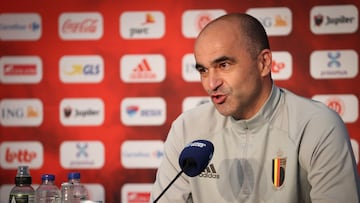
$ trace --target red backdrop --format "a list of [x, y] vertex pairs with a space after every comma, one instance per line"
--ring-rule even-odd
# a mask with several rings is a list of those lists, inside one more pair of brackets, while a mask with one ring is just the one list
[[[347, 78], [332, 78], [318, 79], [311, 76], [310, 69], [310, 57], [314, 50], [353, 50], [357, 56], [360, 50], [360, 31], [356, 28], [355, 32], [316, 34], [311, 31], [311, 8], [322, 5], [353, 5], [358, 11], [360, 2], [352, 0], [278, 1], [260, 0], [255, 2], [226, 0], [222, 1], [166, 1], [76, 0], [48, 1], [44, 0], [32, 1], [1, 1], [0, 13], [38, 13], [41, 17], [41, 35], [38, 39], [28, 40], [10, 40], [2, 38], [0, 42], [0, 57], [38, 55], [42, 61], [42, 79], [37, 83], [8, 83], [3, 81], [0, 85], [0, 100], [37, 98], [41, 100], [43, 107], [43, 120], [39, 126], [9, 126], [3, 123], [0, 127], [0, 143], [4, 145], [13, 141], [16, 145], [10, 145], [16, 152], [17, 146], [25, 141], [40, 142], [43, 147], [43, 156], [35, 158], [42, 160], [41, 166], [30, 168], [34, 183], [39, 185], [41, 173], [56, 173], [58, 187], [65, 180], [67, 172], [76, 170], [82, 173], [82, 182], [103, 185], [105, 195], [103, 200], [107, 202], [132, 202], [122, 197], [121, 190], [126, 183], [153, 183], [157, 169], [153, 167], [123, 167], [121, 149], [125, 141], [140, 141], [145, 140], [164, 141], [172, 121], [182, 112], [182, 104], [184, 99], [191, 96], [206, 96], [199, 82], [188, 82], [182, 78], [182, 59], [185, 54], [192, 53], [194, 38], [185, 37], [182, 32], [182, 17], [185, 11], [201, 9], [221, 9], [227, 12], [245, 12], [251, 8], [263, 8], [286, 7], [291, 10], [292, 20], [292, 28], [290, 34], [270, 36], [271, 47], [273, 51], [288, 51], [292, 57], [292, 73], [289, 79], [274, 81], [279, 86], [287, 88], [299, 94], [310, 98], [316, 95], [334, 95], [341, 94], [354, 95], [357, 101], [360, 94], [358, 68], [358, 61], [352, 69], [356, 70], [355, 76]], [[165, 60], [166, 74], [164, 80], [157, 82], [139, 82], [127, 83], [120, 79], [120, 62], [122, 57], [131, 54], [161, 54]], [[121, 119], [121, 101], [131, 97], [162, 97], [166, 103], [165, 122], [154, 125], [125, 125]], [[62, 56], [97, 55], [102, 57], [104, 70], [103, 80], [96, 83], [64, 83], [59, 78], [59, 62]], [[87, 40], [81, 39], [63, 40], [59, 35], [59, 17], [66, 12], [97, 12], [101, 14], [103, 22], [103, 34], [99, 39]], [[127, 39], [120, 34], [120, 18], [123, 12], [161, 11], [164, 18], [164, 33], [160, 38], [146, 39]], [[100, 168], [64, 168], [61, 163], [61, 146], [65, 141], [98, 141], [104, 145], [104, 161]], [[103, 121], [98, 125], [76, 125], [70, 126], [62, 124], [60, 104], [66, 98], [100, 98], [103, 102]], [[13, 184], [16, 168], [6, 157], [6, 149], [1, 150], [0, 185]], [[355, 121], [346, 122], [351, 138], [355, 141], [360, 141], [360, 122], [356, 115]], [[346, 111], [354, 111], [358, 115], [358, 102], [348, 105], [345, 101]], [[140, 198], [146, 198], [148, 194], [138, 193], [138, 202], [146, 202]], [[24, 160], [17, 160], [17, 163], [30, 165], [35, 164]], [[22, 151], [36, 150], [25, 146]], [[6, 202], [7, 197], [1, 196], [1, 202]], [[358, 27], [358, 13], [354, 22]], [[3, 106], [1, 117], [6, 113]], [[188, 27], [193, 22], [187, 22]]]

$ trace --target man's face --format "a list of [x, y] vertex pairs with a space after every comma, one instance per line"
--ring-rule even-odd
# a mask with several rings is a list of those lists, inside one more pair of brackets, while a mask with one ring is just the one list
[[259, 98], [262, 90], [261, 68], [259, 68], [259, 62], [258, 58], [251, 56], [244, 41], [242, 36], [231, 26], [224, 26], [218, 27], [214, 25], [205, 32], [197, 39], [194, 52], [197, 64], [196, 67], [200, 73], [202, 86], [211, 97], [212, 101], [219, 112], [225, 116], [232, 116], [236, 119], [247, 119], [256, 113]]

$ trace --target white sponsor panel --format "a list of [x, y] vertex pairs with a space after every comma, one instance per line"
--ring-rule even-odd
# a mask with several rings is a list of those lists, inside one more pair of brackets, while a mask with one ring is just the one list
[[357, 31], [359, 22], [358, 10], [355, 5], [327, 5], [323, 6], [315, 6], [311, 9], [310, 14], [310, 23], [311, 31], [315, 34], [334, 34], [349, 33], [353, 33]]
[[40, 142], [36, 141], [6, 141], [1, 143], [0, 144], [0, 162], [1, 168], [6, 169], [12, 169], [17, 170], [19, 165], [26, 165], [30, 167], [28, 168], [35, 169], [42, 168], [44, 156], [44, 151], [43, 146]]
[[105, 151], [103, 143], [99, 141], [90, 141], [83, 140], [79, 141], [65, 141], [61, 143], [60, 150], [60, 162], [62, 167], [66, 169], [98, 169], [103, 167], [105, 160]]
[[211, 100], [209, 96], [195, 96], [191, 97], [187, 97], [183, 100], [182, 107], [182, 112], [184, 112], [205, 103], [211, 102]]
[[60, 38], [64, 40], [96, 40], [100, 39], [103, 35], [103, 18], [101, 13], [95, 12], [71, 12], [67, 13], [62, 13], [59, 18], [58, 29]]
[[359, 60], [357, 52], [353, 50], [319, 50], [311, 52], [310, 61], [310, 72], [312, 77], [316, 79], [329, 79], [350, 78], [354, 78], [358, 75], [359, 67]]
[[226, 14], [226, 11], [222, 9], [199, 9], [197, 10], [186, 10], [182, 15], [182, 33], [184, 37], [189, 38], [196, 38], [199, 33], [208, 23], [216, 18]]
[[129, 126], [142, 126], [161, 125], [165, 123], [166, 117], [166, 104], [164, 98], [152, 97], [136, 97], [132, 98], [130, 97], [124, 99], [121, 103], [121, 119], [122, 123]]
[[41, 99], [29, 99], [26, 98], [22, 99], [2, 99], [0, 102], [0, 109], [1, 113], [0, 118], [0, 124], [3, 126], [10, 126], [14, 127], [27, 126], [40, 126], [43, 121], [43, 105]]
[[345, 123], [353, 123], [357, 121], [358, 117], [359, 107], [359, 103], [358, 99], [355, 95], [349, 94], [325, 94], [323, 95], [315, 95], [311, 98], [318, 101], [319, 101], [325, 104], [330, 108], [337, 112], [342, 118]]
[[274, 51], [272, 54], [273, 59], [272, 62], [272, 67], [271, 71], [272, 77], [274, 80], [287, 80], [292, 76], [293, 68], [292, 61], [292, 57], [290, 53], [285, 51]]
[[6, 84], [34, 84], [39, 83], [42, 79], [43, 74], [42, 69], [42, 59], [38, 56], [2, 56], [0, 59], [0, 82]]
[[159, 140], [148, 140], [134, 141], [126, 140], [121, 146], [121, 155], [120, 153], [121, 160], [121, 164], [126, 168], [158, 168], [161, 162], [163, 155], [163, 141]]
[[150, 202], [150, 195], [153, 185], [154, 184], [146, 183], [127, 183], [123, 185], [121, 189], [121, 202], [124, 203], [146, 203]]
[[266, 31], [269, 36], [281, 36], [288, 35], [291, 33], [292, 29], [292, 13], [290, 9], [286, 7], [271, 7], [267, 8], [251, 8], [246, 11], [246, 13], [253, 16], [259, 20], [264, 27]]
[[123, 82], [128, 83], [150, 83], [161, 82], [165, 79], [166, 71], [166, 62], [164, 56], [160, 54], [153, 54], [137, 55], [124, 55], [120, 60], [120, 76]]
[[159, 11], [135, 11], [133, 12], [125, 12], [121, 14], [119, 19], [120, 25], [120, 29], [119, 31], [121, 36], [125, 39], [158, 39], [163, 37], [165, 33], [165, 17], [163, 13]]
[[59, 64], [59, 72], [60, 80], [64, 83], [98, 83], [102, 81], [104, 76], [104, 62], [102, 57], [97, 55], [84, 55], [82, 56], [78, 55], [76, 56], [65, 56], [61, 57]]
[[37, 13], [2, 13], [0, 16], [0, 39], [6, 41], [17, 41], [21, 40], [28, 41], [32, 41], [39, 40], [42, 34], [42, 27], [41, 16]]
[[104, 186], [100, 184], [90, 183], [83, 183], [83, 184], [86, 188], [88, 191], [88, 199], [92, 201], [105, 203], [105, 190]]
[[193, 53], [188, 53], [190, 54], [185, 54], [182, 59], [182, 78], [187, 82], [199, 82], [201, 81], [199, 72], [196, 69], [196, 63], [195, 58]]
[[63, 125], [68, 126], [97, 126], [101, 125], [104, 121], [104, 103], [101, 99], [97, 98], [66, 98], [61, 101], [59, 110], [60, 120]]

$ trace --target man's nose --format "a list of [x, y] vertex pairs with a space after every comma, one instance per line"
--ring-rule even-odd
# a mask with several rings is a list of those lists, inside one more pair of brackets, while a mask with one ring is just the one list
[[209, 72], [208, 79], [209, 87], [211, 91], [215, 91], [220, 87], [222, 83], [222, 79], [219, 74], [218, 74], [216, 69], [210, 69]]

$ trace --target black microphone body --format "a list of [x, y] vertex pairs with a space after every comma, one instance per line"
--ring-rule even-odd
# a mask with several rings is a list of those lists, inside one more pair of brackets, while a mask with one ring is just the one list
[[163, 195], [169, 188], [180, 176], [183, 172], [190, 177], [194, 177], [198, 175], [205, 169], [212, 158], [214, 150], [214, 146], [213, 145], [210, 141], [204, 140], [197, 140], [193, 141], [187, 145], [185, 147], [180, 154], [179, 159], [179, 163], [181, 170], [175, 177], [162, 192], [152, 203], [156, 203]]

